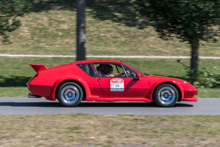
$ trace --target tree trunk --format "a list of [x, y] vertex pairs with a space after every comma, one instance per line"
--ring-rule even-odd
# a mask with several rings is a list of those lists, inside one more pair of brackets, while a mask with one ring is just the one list
[[199, 57], [198, 59], [199, 55], [198, 53], [199, 47], [199, 40], [194, 38], [190, 40], [191, 48], [191, 67], [190, 65], [192, 71], [193, 70], [196, 74], [198, 71], [198, 67]]
[[77, 61], [81, 60], [85, 60], [86, 50], [86, 40], [85, 25], [86, 27], [85, 22], [85, 10], [86, 0], [77, 0], [77, 41], [76, 45], [77, 43], [77, 48], [76, 52], [77, 56]]

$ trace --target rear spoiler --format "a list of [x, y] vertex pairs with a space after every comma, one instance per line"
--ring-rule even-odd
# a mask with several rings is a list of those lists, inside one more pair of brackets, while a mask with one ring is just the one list
[[29, 64], [37, 73], [43, 70], [46, 70], [47, 69], [45, 65], [43, 64]]

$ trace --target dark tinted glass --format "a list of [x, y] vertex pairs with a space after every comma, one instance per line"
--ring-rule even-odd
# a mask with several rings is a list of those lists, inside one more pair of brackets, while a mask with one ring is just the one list
[[85, 63], [87, 64], [77, 64], [79, 67], [89, 75], [93, 77], [96, 77], [96, 75], [90, 63]]

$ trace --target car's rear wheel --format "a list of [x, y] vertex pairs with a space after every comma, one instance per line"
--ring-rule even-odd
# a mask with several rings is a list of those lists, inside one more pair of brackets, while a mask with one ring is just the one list
[[57, 95], [57, 99], [58, 99], [60, 104], [67, 107], [73, 107], [79, 105], [83, 98], [83, 91], [81, 87], [77, 83], [73, 82], [67, 82], [63, 84], [59, 87]]
[[173, 85], [169, 84], [163, 84], [158, 87], [157, 88], [154, 94], [154, 101], [158, 106], [165, 107], [171, 107], [175, 105], [177, 100], [178, 100], [179, 96], [179, 92], [178, 91]]

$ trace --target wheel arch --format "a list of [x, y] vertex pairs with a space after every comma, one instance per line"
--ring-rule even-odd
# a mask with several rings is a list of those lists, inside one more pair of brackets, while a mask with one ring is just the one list
[[58, 90], [62, 84], [66, 83], [67, 82], [72, 82], [76, 83], [82, 88], [83, 92], [83, 99], [81, 100], [86, 100], [86, 91], [84, 87], [79, 81], [71, 79], [66, 79], [68, 80], [65, 80], [59, 83], [60, 84], [56, 87], [55, 94], [55, 98], [57, 98], [57, 94]]
[[180, 87], [175, 84], [176, 83], [170, 82], [163, 82], [154, 87], [151, 97], [152, 101], [154, 101], [154, 97], [156, 89], [161, 85], [165, 84], [169, 84], [175, 87], [177, 90], [179, 94], [179, 97], [177, 101], [181, 101], [182, 97], [183, 97], [183, 93]]
[[56, 82], [54, 82], [53, 86], [52, 95], [51, 93], [52, 99], [52, 100], [56, 100], [57, 96], [57, 93], [58, 89], [63, 83], [68, 82], [74, 82], [80, 85], [83, 90], [84, 95], [83, 100], [87, 100], [85, 99], [91, 95], [91, 94], [90, 90], [86, 82], [86, 81], [81, 78], [73, 76], [66, 76], [68, 77], [64, 77], [60, 79], [56, 80]]

